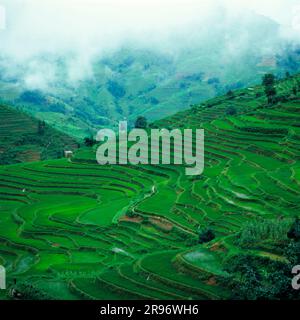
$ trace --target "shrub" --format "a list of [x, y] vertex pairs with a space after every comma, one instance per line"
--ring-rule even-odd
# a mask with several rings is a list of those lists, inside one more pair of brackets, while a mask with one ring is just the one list
[[234, 92], [231, 90], [230, 90], [226, 93], [227, 97], [233, 97], [234, 96]]
[[247, 223], [245, 227], [241, 232], [239, 237], [237, 241], [236, 240], [237, 244], [243, 247], [247, 247], [252, 246], [265, 241], [279, 242], [282, 241], [287, 240], [287, 233], [291, 225], [291, 220], [287, 219], [258, 219]]
[[298, 218], [296, 218], [290, 229], [287, 234], [288, 238], [296, 241], [300, 241], [300, 219]]
[[285, 256], [292, 265], [295, 265], [300, 263], [300, 241], [290, 241], [290, 243], [286, 247], [284, 253]]
[[85, 139], [84, 137], [84, 142], [85, 146], [91, 147], [95, 145], [97, 142], [97, 141], [92, 138], [94, 137], [86, 137]]
[[53, 298], [45, 292], [34, 285], [25, 281], [20, 283], [19, 283], [15, 286], [14, 291], [14, 297], [17, 297], [18, 299], [25, 300], [52, 300]]
[[298, 89], [295, 85], [292, 89], [293, 94], [296, 95], [297, 95]]
[[210, 228], [206, 228], [202, 230], [200, 230], [199, 234], [199, 238], [198, 242], [201, 244], [206, 243], [211, 241], [215, 238], [215, 234], [214, 234], [213, 230], [209, 229]]
[[133, 210], [132, 209], [128, 209], [126, 212], [126, 216], [130, 218], [133, 218], [134, 216], [135, 215]]
[[233, 106], [229, 106], [226, 110], [226, 114], [231, 116], [232, 115], [236, 115], [237, 113], [237, 111], [235, 107]]
[[298, 293], [291, 289], [291, 265], [288, 263], [279, 261], [275, 261], [268, 258], [256, 256], [248, 254], [236, 254], [227, 260], [224, 265], [225, 270], [230, 274], [230, 277], [219, 279], [234, 292], [233, 299], [253, 300], [264, 299], [264, 300], [287, 299], [297, 298]]

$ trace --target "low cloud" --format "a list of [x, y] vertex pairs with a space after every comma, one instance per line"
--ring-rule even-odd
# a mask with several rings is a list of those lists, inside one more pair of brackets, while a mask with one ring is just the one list
[[22, 77], [23, 83], [26, 87], [44, 89], [59, 76], [60, 70], [59, 58], [68, 57], [66, 76], [69, 81], [73, 82], [93, 76], [92, 62], [104, 55], [115, 51], [124, 46], [132, 46], [146, 48], [175, 55], [183, 49], [196, 47], [200, 45], [213, 47], [219, 33], [225, 40], [224, 45], [223, 60], [240, 52], [246, 51], [255, 39], [263, 36], [272, 38], [265, 40], [266, 45], [259, 49], [266, 52], [273, 50], [274, 42], [272, 34], [263, 34], [259, 28], [257, 14], [263, 15], [282, 25], [281, 35], [295, 41], [299, 35], [298, 29], [299, 25], [298, 20], [297, 1], [291, 0], [257, 0], [248, 1], [226, 0], [213, 1], [203, 0], [138, 0], [2, 0], [0, 4], [5, 10], [6, 16], [0, 8], [0, 20], [2, 16], [0, 24], [0, 50], [2, 58], [2, 67], [6, 75]]

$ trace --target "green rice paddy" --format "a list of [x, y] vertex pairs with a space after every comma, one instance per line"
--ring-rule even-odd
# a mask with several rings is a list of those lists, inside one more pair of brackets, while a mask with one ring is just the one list
[[[11, 165], [0, 167], [0, 263], [6, 267], [9, 285], [13, 285], [13, 278], [20, 282], [28, 282], [52, 299], [228, 299], [232, 294], [225, 281], [219, 281], [219, 277], [227, 277], [227, 272], [223, 268], [223, 261], [233, 254], [247, 249], [240, 248], [234, 240], [248, 223], [258, 217], [269, 219], [299, 217], [300, 201], [300, 100], [295, 97], [289, 101], [269, 107], [262, 107], [265, 103], [265, 96], [258, 97], [261, 87], [236, 91], [233, 98], [219, 97], [200, 106], [154, 123], [156, 127], [177, 128], [205, 128], [205, 170], [202, 176], [190, 177], [184, 174], [185, 167], [160, 165], [152, 166], [133, 166], [129, 165], [99, 166], [95, 160], [95, 149], [81, 148], [73, 158]], [[217, 237], [205, 245], [198, 245], [199, 227], [210, 227]], [[279, 82], [277, 86], [278, 93], [287, 93], [300, 76]], [[272, 250], [251, 250], [252, 255], [265, 254], [270, 260], [275, 259]], [[234, 106], [238, 113], [233, 116], [226, 116], [227, 106]]]

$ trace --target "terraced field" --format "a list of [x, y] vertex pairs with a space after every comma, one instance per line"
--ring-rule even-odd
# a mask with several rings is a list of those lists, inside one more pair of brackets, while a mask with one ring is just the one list
[[24, 162], [38, 161], [48, 159], [59, 158], [63, 156], [65, 150], [76, 150], [78, 147], [78, 142], [73, 138], [65, 134], [50, 127], [41, 121], [39, 121], [25, 113], [7, 106], [0, 103], [0, 164], [10, 164]]
[[[153, 123], [157, 127], [205, 128], [205, 170], [203, 175], [194, 177], [185, 176], [184, 167], [163, 165], [151, 166], [98, 166], [95, 160], [95, 149], [81, 148], [71, 160], [64, 159], [4, 166], [0, 167], [0, 263], [7, 267], [9, 284], [13, 286], [13, 278], [19, 283], [27, 282], [46, 298], [65, 299], [227, 299], [232, 297], [232, 292], [224, 280], [229, 276], [222, 263], [234, 254], [247, 250], [253, 255], [267, 257], [270, 261], [284, 259], [281, 255], [267, 249], [244, 249], [237, 245], [236, 240], [247, 224], [259, 217], [266, 219], [299, 217], [300, 201], [300, 98], [291, 94], [286, 102], [267, 107], [261, 86], [237, 91], [231, 96], [220, 97], [169, 118]], [[215, 233], [215, 239], [205, 244], [198, 244], [199, 228], [208, 227]], [[296, 76], [277, 84], [278, 94], [288, 94], [300, 77]], [[235, 106], [237, 115], [225, 115], [229, 106]]]

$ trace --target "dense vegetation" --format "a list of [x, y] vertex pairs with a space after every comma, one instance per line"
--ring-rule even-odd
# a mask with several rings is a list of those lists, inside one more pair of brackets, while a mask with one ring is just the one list
[[0, 105], [0, 164], [10, 164], [24, 162], [37, 161], [49, 159], [62, 158], [64, 155], [64, 150], [76, 150], [78, 147], [78, 143], [75, 139], [52, 128], [43, 121], [35, 119], [24, 113], [4, 105]]
[[95, 160], [95, 145], [80, 149], [70, 161], [62, 159], [0, 167], [1, 222], [0, 227], [0, 263], [7, 267], [9, 284], [22, 298], [91, 299], [229, 299], [274, 299], [297, 298], [291, 286], [291, 266], [299, 262], [299, 238], [300, 180], [300, 100], [299, 90], [294, 90], [300, 76], [292, 76], [274, 83], [277, 98], [268, 102], [264, 85], [233, 91], [170, 117], [153, 123], [151, 127], [180, 128], [205, 128], [205, 170], [203, 175], [191, 177], [184, 175], [184, 167], [163, 165], [149, 166], [98, 166]]

